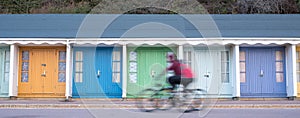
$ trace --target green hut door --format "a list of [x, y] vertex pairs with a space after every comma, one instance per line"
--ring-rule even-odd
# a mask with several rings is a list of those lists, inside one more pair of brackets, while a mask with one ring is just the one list
[[8, 96], [8, 92], [9, 78], [9, 63], [10, 53], [8, 48], [0, 48], [0, 97], [6, 97]]
[[167, 78], [163, 77], [155, 80], [155, 77], [164, 70], [167, 66], [166, 56], [167, 52], [170, 52], [171, 50], [167, 48], [137, 48], [139, 49], [129, 51], [128, 54], [129, 54], [128, 59], [129, 63], [128, 64], [129, 68], [128, 73], [129, 71], [128, 78], [128, 97], [134, 97], [131, 95], [135, 95], [138, 92], [148, 87], [150, 87], [154, 85], [154, 83], [165, 83]]

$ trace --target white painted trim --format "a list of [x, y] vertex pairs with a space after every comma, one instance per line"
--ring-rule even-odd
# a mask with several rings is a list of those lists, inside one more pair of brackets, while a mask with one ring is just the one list
[[126, 98], [127, 97], [126, 93], [127, 95], [127, 47], [125, 43], [122, 47], [122, 52], [123, 50], [122, 54], [123, 58], [122, 56], [122, 64], [123, 62], [122, 67], [122, 98]]
[[296, 51], [296, 45], [292, 45], [292, 63], [291, 61], [292, 65], [292, 73], [293, 79], [292, 77], [293, 90], [294, 90], [292, 94], [292, 96], [297, 96], [297, 70], [296, 66], [297, 62]]
[[52, 38], [0, 38], [0, 45], [1, 43], [6, 44], [11, 44], [9, 45], [16, 44], [22, 45], [31, 44], [36, 44], [40, 45], [45, 44], [66, 44], [68, 39], [67, 38], [63, 39], [65, 38], [58, 39]]
[[72, 87], [73, 89], [73, 60], [74, 62], [73, 53], [73, 48], [69, 43], [70, 49], [69, 53], [70, 51], [70, 61], [69, 59], [70, 63], [70, 68], [69, 66], [70, 70], [70, 74], [69, 72], [70, 78], [69, 76], [70, 80], [69, 79], [70, 82], [70, 86], [69, 84], [70, 89], [69, 92], [70, 90], [70, 95], [71, 97], [73, 93], [71, 92], [73, 92]]
[[181, 40], [179, 41], [186, 40], [186, 41], [193, 40], [275, 40], [280, 41], [278, 40], [286, 41], [284, 40], [296, 41], [300, 41], [300, 38], [277, 38], [259, 37], [217, 37], [213, 38], [0, 38], [0, 41], [48, 41], [77, 41], [94, 40], [109, 40], [120, 41], [120, 42], [128, 40], [172, 40], [170, 41], [177, 40]]
[[246, 44], [253, 45], [259, 44], [264, 45], [275, 44], [279, 45], [290, 44], [300, 44], [300, 38], [265, 38], [261, 37], [257, 38], [227, 38], [218, 37], [214, 38], [70, 38], [72, 39], [66, 38], [0, 38], [0, 44], [24, 44], [22, 45], [31, 44], [39, 44], [37, 45], [46, 44], [67, 44], [67, 43], [83, 45], [84, 44], [96, 45], [101, 44], [107, 45], [120, 44], [142, 45], [144, 44], [149, 45], [155, 45], [159, 44], [166, 45], [187, 45], [185, 44], [194, 45], [201, 45], [199, 44], [208, 45], [218, 44], [223, 45], [227, 45], [231, 44], [236, 45]]
[[15, 56], [14, 54], [15, 50], [14, 52], [15, 48], [14, 50], [14, 45], [11, 45], [10, 48], [10, 64], [9, 79], [9, 96], [15, 96], [13, 92], [13, 87], [14, 89], [13, 85], [14, 87], [14, 77], [13, 79], [14, 75], [14, 69], [13, 71], [14, 66], [14, 62]]
[[178, 48], [178, 58], [179, 60], [183, 60], [184, 56], [183, 58], [183, 45], [179, 45]]
[[70, 39], [67, 38], [0, 38], [0, 41], [66, 41]]
[[66, 61], [67, 59], [66, 64], [66, 94], [65, 92], [66, 99], [69, 99], [70, 96], [72, 96], [72, 86], [71, 88], [72, 82], [72, 76], [71, 69], [72, 71], [71, 64], [72, 66], [71, 52], [72, 54], [71, 46], [68, 44], [66, 47]]
[[292, 73], [291, 69], [292, 71], [292, 66], [288, 66], [291, 64], [292, 58], [291, 59], [292, 54], [291, 49], [292, 51], [292, 47], [291, 45], [287, 45], [285, 49], [285, 52], [284, 52], [286, 56], [285, 57], [286, 62], [285, 65], [286, 63], [285, 72], [286, 77], [285, 79], [286, 83], [285, 87], [286, 85], [286, 90], [287, 96], [290, 96], [291, 94], [291, 89], [289, 88], [292, 88], [292, 84], [291, 86], [289, 82], [290, 78], [292, 78]]
[[234, 45], [233, 48], [233, 54], [232, 65], [233, 69], [232, 67], [233, 73], [232, 72], [233, 78], [233, 89], [234, 87], [233, 92], [233, 97], [240, 97], [240, 66], [239, 62], [240, 64], [239, 59], [239, 45]]
[[10, 64], [9, 81], [9, 95], [10, 97], [15, 96], [19, 95], [18, 94], [18, 64], [19, 66], [18, 61], [18, 47], [15, 45], [10, 45]]
[[286, 73], [285, 71], [286, 79], [286, 87], [287, 97], [297, 96], [297, 84], [296, 61], [296, 46], [294, 45], [287, 45], [286, 48], [285, 52], [286, 56], [285, 59], [286, 57]]

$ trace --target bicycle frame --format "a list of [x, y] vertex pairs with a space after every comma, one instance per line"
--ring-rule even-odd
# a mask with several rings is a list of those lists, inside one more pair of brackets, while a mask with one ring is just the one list
[[157, 88], [157, 86], [162, 86], [158, 84], [154, 86], [156, 87], [147, 88], [140, 92], [140, 97], [137, 102], [137, 106], [141, 111], [150, 112], [156, 110], [167, 110], [171, 108], [177, 108], [180, 112], [184, 112], [191, 111], [198, 107], [202, 102], [203, 101], [199, 99], [195, 99], [195, 92], [199, 92], [204, 90], [199, 89], [183, 89], [179, 87], [177, 87], [173, 91], [173, 89], [168, 87], [164, 87]]

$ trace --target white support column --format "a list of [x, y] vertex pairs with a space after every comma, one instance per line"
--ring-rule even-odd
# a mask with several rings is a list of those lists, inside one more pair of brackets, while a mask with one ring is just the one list
[[123, 64], [122, 69], [122, 98], [126, 98], [127, 96], [126, 97], [127, 89], [127, 48], [125, 43], [122, 47], [122, 64], [123, 62], [122, 66]]
[[292, 78], [293, 80], [292, 85], [293, 83], [293, 88], [294, 92], [293, 90], [293, 96], [295, 96], [296, 97], [298, 92], [297, 89], [297, 70], [296, 66], [297, 62], [296, 51], [296, 45], [292, 45], [292, 56], [293, 62], [292, 60], [293, 65], [292, 63], [293, 67], [292, 65], [293, 69], [292, 68], [293, 73], [292, 71], [293, 78]]
[[18, 47], [14, 44], [13, 43], [10, 47], [10, 64], [9, 81], [9, 96], [12, 97], [16, 97], [18, 94]]
[[183, 60], [183, 45], [179, 45], [178, 50], [178, 58], [179, 60]]
[[65, 97], [66, 95], [66, 100], [69, 100], [69, 97], [73, 96], [72, 95], [72, 51], [71, 47], [72, 48], [70, 44], [67, 44], [66, 49], [66, 90]]
[[232, 57], [232, 65], [233, 69], [232, 67], [233, 83], [233, 97], [237, 98], [240, 97], [240, 71], [239, 56], [239, 45], [234, 45], [233, 49], [232, 50], [233, 54], [232, 55], [233, 59]]
[[297, 96], [297, 81], [296, 64], [297, 64], [296, 59], [297, 61], [296, 56], [296, 47], [293, 43], [293, 45], [288, 45], [286, 48], [286, 85], [287, 97], [293, 97]]

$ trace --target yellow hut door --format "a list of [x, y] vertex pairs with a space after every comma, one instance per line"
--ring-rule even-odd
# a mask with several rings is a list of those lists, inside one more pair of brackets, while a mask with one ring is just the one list
[[297, 53], [296, 59], [297, 57], [297, 71], [296, 69], [297, 73], [297, 93], [298, 91], [297, 97], [300, 97], [300, 47], [298, 47], [296, 48], [297, 52], [296, 55]]
[[[59, 75], [62, 71], [65, 76], [65, 72], [64, 70], [60, 71], [58, 67], [61, 63], [65, 64], [65, 61], [60, 62], [62, 61], [58, 58], [61, 53], [62, 52], [66, 52], [55, 49], [30, 49], [28, 50], [23, 50], [21, 56], [22, 56], [21, 61], [22, 59], [21, 75], [19, 87], [19, 97], [60, 97], [64, 96], [65, 90], [65, 81], [60, 81], [59, 79]], [[28, 63], [24, 65], [24, 63]], [[28, 55], [28, 57], [25, 56]], [[63, 78], [65, 77], [64, 75]]]
[[55, 71], [57, 68], [57, 61], [54, 59], [57, 59], [56, 55], [56, 50], [54, 49], [47, 49], [49, 50], [41, 49], [35, 49], [31, 51], [33, 52], [32, 59], [32, 70], [36, 70], [37, 71], [32, 71], [33, 84], [32, 82], [33, 89], [32, 87], [33, 94], [43, 94], [47, 96], [47, 94], [49, 95], [54, 94], [54, 82], [56, 73]]

